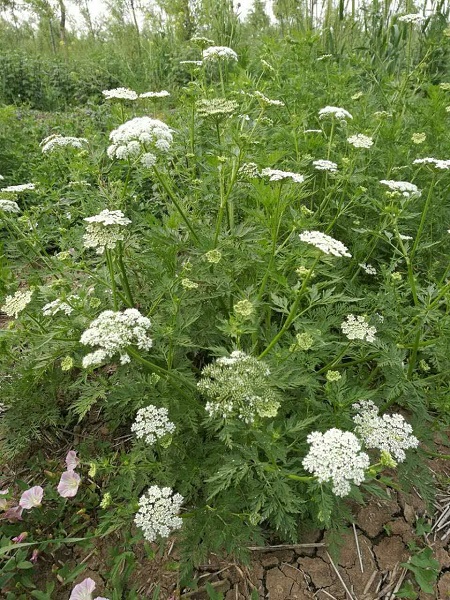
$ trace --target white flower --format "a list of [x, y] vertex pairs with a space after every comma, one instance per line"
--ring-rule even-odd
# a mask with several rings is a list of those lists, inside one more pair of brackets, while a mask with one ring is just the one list
[[286, 179], [290, 179], [297, 183], [303, 183], [305, 179], [303, 175], [296, 173], [279, 170], [278, 169], [264, 168], [261, 172], [261, 176], [268, 176], [270, 181], [278, 181]]
[[155, 485], [148, 488], [147, 492], [140, 497], [139, 502], [139, 508], [134, 520], [137, 526], [143, 530], [143, 535], [147, 541], [152, 542], [159, 536], [168, 537], [173, 530], [178, 529], [182, 526], [182, 520], [178, 515], [184, 498], [179, 494], [173, 494], [173, 490], [168, 487], [161, 488]]
[[83, 237], [85, 248], [96, 248], [97, 254], [102, 254], [106, 248], [111, 249], [115, 248], [118, 241], [124, 240], [125, 236], [123, 228], [132, 222], [119, 210], [111, 211], [105, 208], [100, 214], [83, 219], [89, 223], [86, 227], [86, 232]]
[[[45, 305], [42, 310], [44, 316], [55, 316], [59, 311], [63, 312], [67, 315], [69, 315], [73, 312], [74, 308], [69, 304], [59, 299], [57, 299]], [[68, 302], [73, 302], [80, 299], [78, 295], [70, 295], [67, 299]]]
[[153, 167], [156, 164], [157, 158], [154, 154], [150, 153], [145, 153], [141, 156], [140, 161], [141, 163], [144, 167], [149, 168]]
[[367, 274], [372, 275], [376, 275], [377, 273], [376, 269], [370, 264], [366, 263], [359, 263], [359, 267], [364, 270]]
[[148, 337], [147, 332], [151, 325], [150, 320], [142, 315], [137, 309], [131, 308], [121, 312], [116, 312], [109, 310], [102, 312], [90, 325], [88, 329], [84, 331], [80, 339], [80, 343], [90, 346], [99, 346], [99, 349], [83, 358], [83, 367], [86, 368], [93, 365], [97, 365], [116, 354], [125, 355], [127, 347], [134, 345], [143, 350], [149, 350], [152, 346], [152, 340]]
[[22, 291], [18, 290], [14, 295], [8, 295], [5, 299], [4, 303], [0, 310], [7, 314], [9, 316], [17, 318], [19, 313], [23, 311], [30, 302], [33, 294], [33, 290]]
[[368, 400], [353, 405], [353, 408], [359, 412], [352, 418], [356, 425], [355, 432], [363, 441], [366, 448], [376, 448], [383, 452], [388, 452], [394, 457], [397, 462], [402, 462], [406, 459], [405, 449], [418, 447], [419, 441], [412, 433], [412, 428], [399, 413], [379, 415], [378, 409], [372, 401]]
[[180, 61], [179, 65], [190, 65], [199, 67], [202, 66], [203, 62], [204, 61], [198, 60], [183, 60], [185, 61]]
[[331, 54], [324, 54], [320, 56], [315, 60], [320, 61], [322, 61], [328, 59], [328, 58], [332, 58], [334, 56]]
[[15, 201], [12, 201], [4, 199], [0, 199], [0, 211], [11, 213], [16, 213], [20, 212], [20, 209], [18, 205]]
[[259, 91], [255, 91], [252, 95], [260, 101], [263, 105], [272, 106], [285, 106], [284, 102], [283, 102], [279, 100], [274, 100], [270, 99], [261, 92]]
[[0, 191], [10, 193], [19, 193], [25, 191], [31, 190], [35, 190], [35, 184], [31, 183], [26, 183], [28, 184], [23, 184], [10, 186], [3, 188]]
[[323, 133], [323, 131], [318, 129], [306, 129], [308, 130], [304, 130], [305, 135], [307, 133]]
[[44, 154], [51, 153], [59, 148], [70, 147], [78, 149], [83, 149], [83, 144], [87, 144], [88, 140], [85, 138], [81, 138], [66, 136], [62, 136], [58, 134], [54, 134], [47, 137], [40, 142], [40, 145]]
[[450, 160], [436, 159], [437, 158], [428, 157], [424, 157], [426, 158], [415, 159], [412, 164], [428, 164], [432, 165], [437, 169], [443, 170], [447, 170], [450, 169]]
[[329, 117], [333, 117], [340, 120], [353, 119], [352, 115], [345, 109], [343, 108], [331, 106], [327, 106], [319, 110], [319, 118], [321, 119]]
[[222, 46], [211, 46], [203, 50], [202, 56], [203, 58], [203, 62], [216, 62], [220, 60], [231, 60], [237, 62], [238, 60], [238, 56], [235, 51], [228, 47]]
[[399, 17], [398, 20], [400, 22], [410, 23], [415, 24], [419, 24], [425, 20], [424, 16], [418, 13], [413, 13], [411, 14], [407, 14]]
[[313, 166], [318, 170], [323, 170], [331, 172], [336, 172], [337, 170], [337, 164], [333, 162], [328, 160], [324, 160], [320, 159], [320, 160], [313, 161]]
[[314, 432], [308, 435], [307, 440], [310, 445], [310, 450], [302, 462], [304, 468], [315, 475], [320, 483], [333, 482], [333, 492], [338, 496], [343, 497], [351, 491], [351, 482], [359, 486], [365, 479], [365, 471], [370, 465], [369, 455], [361, 451], [361, 443], [353, 433], [333, 428], [324, 433]]
[[199, 116], [203, 117], [216, 116], [224, 115], [224, 116], [233, 114], [237, 110], [238, 106], [237, 102], [233, 100], [229, 100], [222, 98], [215, 98], [210, 100], [206, 99], [202, 99], [196, 102], [197, 111]]
[[348, 142], [356, 148], [366, 148], [366, 149], [370, 148], [373, 144], [374, 143], [372, 138], [364, 135], [365, 134], [357, 134], [347, 138]]
[[403, 196], [407, 198], [418, 198], [421, 194], [421, 190], [418, 189], [416, 185], [408, 182], [403, 181], [385, 180], [380, 180], [380, 183], [387, 186], [390, 190]]
[[399, 234], [399, 238], [403, 241], [406, 241], [413, 240], [413, 237], [408, 235]]
[[139, 98], [161, 98], [170, 96], [169, 92], [165, 90], [161, 90], [163, 91], [155, 92], [149, 92], [143, 93], [139, 95]]
[[138, 98], [138, 94], [134, 91], [128, 88], [120, 87], [115, 89], [107, 90], [103, 90], [102, 93], [106, 99], [116, 99], [135, 100]]
[[342, 257], [342, 256], [351, 257], [351, 255], [348, 251], [347, 247], [339, 241], [319, 231], [304, 231], [303, 233], [299, 234], [300, 240], [314, 246], [327, 254]]
[[172, 131], [165, 123], [157, 119], [153, 119], [149, 117], [136, 117], [121, 125], [116, 129], [111, 132], [109, 138], [113, 143], [107, 148], [107, 153], [110, 158], [115, 157], [119, 159], [136, 158], [142, 152], [147, 152], [152, 148], [165, 152], [169, 149], [173, 140]]
[[211, 418], [216, 417], [226, 419], [232, 417], [237, 417], [247, 423], [252, 423], [256, 417], [264, 418], [276, 416], [280, 403], [278, 393], [271, 387], [269, 379], [270, 371], [265, 363], [240, 351], [233, 351], [230, 356], [220, 358], [203, 369], [201, 379], [197, 385], [200, 392], [210, 400], [205, 404], [205, 409]]
[[143, 438], [147, 444], [152, 445], [158, 440], [173, 433], [176, 428], [174, 423], [169, 420], [168, 415], [168, 409], [163, 407], [158, 409], [155, 405], [150, 405], [146, 407], [138, 410], [135, 420], [131, 427], [131, 431], [135, 433], [137, 438]]
[[374, 342], [375, 338], [376, 328], [369, 325], [364, 316], [357, 316], [350, 314], [345, 318], [348, 319], [341, 324], [341, 328], [343, 332], [349, 340], [359, 339], [360, 340], [365, 340], [369, 342]]

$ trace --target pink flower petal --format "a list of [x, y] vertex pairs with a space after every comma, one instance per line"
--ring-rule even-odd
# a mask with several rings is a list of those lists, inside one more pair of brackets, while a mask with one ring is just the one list
[[24, 541], [28, 536], [28, 532], [22, 532], [17, 536], [13, 538], [12, 537], [12, 542], [16, 543], [20, 543]]
[[68, 471], [74, 470], [78, 466], [80, 462], [77, 456], [77, 452], [73, 450], [69, 451], [65, 459]]
[[41, 486], [34, 486], [28, 490], [23, 493], [19, 501], [19, 505], [25, 509], [29, 509], [40, 506], [42, 499], [44, 491]]
[[4, 512], [4, 513], [0, 518], [3, 519], [7, 519], [11, 521], [17, 521], [22, 520], [22, 517], [23, 507], [19, 506], [15, 506], [10, 508]]
[[95, 582], [90, 578], [86, 578], [80, 583], [75, 586], [72, 591], [69, 600], [92, 600], [92, 593], [96, 586]]
[[5, 495], [9, 493], [9, 489], [3, 489], [5, 490], [0, 490], [0, 495]]
[[71, 471], [65, 471], [61, 476], [60, 481], [58, 485], [57, 490], [60, 496], [66, 498], [70, 497], [74, 497], [77, 493], [80, 483], [81, 479], [79, 475], [74, 471], [70, 470]]

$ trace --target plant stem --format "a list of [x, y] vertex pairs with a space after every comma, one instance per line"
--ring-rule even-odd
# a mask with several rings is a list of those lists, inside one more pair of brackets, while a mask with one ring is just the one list
[[111, 252], [108, 248], [105, 248], [105, 255], [108, 269], [110, 276], [112, 289], [113, 299], [114, 310], [116, 311], [118, 310], [117, 291], [116, 283], [115, 279], [114, 268]]
[[119, 247], [117, 255], [117, 260], [121, 273], [121, 277], [122, 283], [125, 289], [125, 291], [128, 301], [130, 307], [134, 307], [134, 302], [126, 272], [126, 269], [123, 260], [123, 245], [121, 241], [119, 241]]

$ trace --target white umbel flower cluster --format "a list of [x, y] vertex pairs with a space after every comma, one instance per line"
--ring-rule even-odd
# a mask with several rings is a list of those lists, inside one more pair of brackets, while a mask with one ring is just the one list
[[340, 120], [353, 119], [352, 115], [345, 109], [340, 107], [331, 106], [327, 106], [319, 110], [319, 118], [322, 119], [329, 118], [329, 117], [338, 119]]
[[401, 195], [406, 198], [418, 198], [421, 196], [421, 192], [416, 185], [409, 182], [402, 181], [388, 180], [380, 180], [380, 183], [388, 187], [391, 192]]
[[27, 184], [14, 185], [5, 187], [0, 190], [1, 192], [12, 193], [20, 193], [26, 191], [30, 191], [35, 190], [35, 184], [31, 183], [25, 183]]
[[426, 158], [421, 158], [413, 160], [413, 164], [428, 164], [433, 166], [437, 169], [442, 170], [446, 170], [450, 169], [450, 160], [446, 160], [429, 157], [424, 157]]
[[283, 107], [285, 106], [284, 102], [283, 102], [279, 100], [274, 100], [269, 98], [259, 91], [256, 91], [251, 94], [250, 95], [256, 98], [260, 101], [262, 105], [269, 106], [276, 106]]
[[296, 183], [303, 183], [306, 178], [302, 175], [297, 173], [268, 168], [264, 168], [261, 172], [261, 176], [265, 177], [269, 177], [269, 181], [281, 181], [286, 179], [290, 179]]
[[169, 150], [173, 140], [172, 131], [165, 123], [157, 119], [153, 119], [149, 117], [136, 117], [119, 126], [119, 127], [111, 132], [109, 137], [112, 143], [107, 149], [107, 153], [110, 158], [124, 159], [133, 158], [137, 158], [143, 152], [149, 151], [150, 149], [165, 152]]
[[328, 235], [318, 231], [304, 231], [303, 233], [299, 234], [300, 240], [316, 247], [325, 253], [340, 257], [351, 257], [351, 255], [344, 244]]
[[410, 23], [414, 24], [418, 24], [422, 23], [425, 19], [426, 18], [422, 15], [418, 13], [413, 13], [411, 14], [407, 14], [399, 17], [398, 20], [400, 22]]
[[331, 482], [334, 494], [341, 497], [348, 495], [351, 490], [351, 482], [358, 486], [364, 481], [365, 471], [370, 465], [369, 457], [361, 448], [361, 444], [357, 437], [352, 433], [333, 428], [324, 433], [312, 432], [307, 438], [310, 448], [308, 453], [302, 462], [304, 468], [315, 475], [320, 483]]
[[359, 413], [352, 418], [356, 425], [355, 432], [362, 440], [366, 448], [371, 449], [378, 449], [382, 452], [387, 452], [392, 455], [397, 462], [403, 462], [406, 458], [405, 450], [411, 448], [416, 448], [420, 441], [412, 434], [413, 430], [410, 424], [406, 422], [402, 415], [396, 413], [379, 416], [379, 410], [372, 401], [362, 401], [353, 405], [352, 408]]
[[43, 154], [49, 154], [61, 148], [71, 147], [77, 149], [82, 149], [84, 144], [88, 144], [88, 140], [86, 138], [82, 138], [67, 136], [62, 136], [58, 134], [54, 134], [47, 137], [40, 142], [41, 149]]
[[9, 213], [16, 213], [20, 212], [20, 209], [17, 203], [14, 201], [9, 200], [5, 199], [0, 199], [0, 211], [1, 211]]
[[101, 213], [84, 219], [88, 224], [86, 227], [86, 232], [83, 237], [85, 248], [96, 248], [97, 254], [103, 254], [105, 249], [114, 249], [118, 241], [124, 240], [125, 236], [123, 228], [131, 223], [131, 220], [126, 217], [121, 210], [111, 211], [105, 208]]
[[364, 316], [356, 316], [352, 314], [349, 314], [341, 325], [342, 332], [344, 333], [349, 340], [359, 339], [360, 340], [364, 340], [370, 342], [374, 342], [376, 338], [375, 339], [376, 328], [369, 325]]
[[312, 163], [315, 168], [315, 169], [325, 171], [333, 172], [337, 172], [338, 169], [337, 164], [329, 160], [325, 160], [321, 159], [320, 160], [316, 160]]
[[0, 310], [7, 314], [8, 316], [17, 318], [19, 314], [23, 311], [30, 302], [33, 294], [33, 290], [22, 291], [18, 290], [14, 295], [8, 295], [5, 299], [3, 306], [1, 306]]
[[374, 143], [372, 138], [363, 134], [357, 134], [347, 138], [347, 141], [356, 148], [363, 148], [367, 149], [371, 147]]
[[221, 46], [211, 46], [205, 49], [204, 49], [202, 54], [203, 62], [217, 62], [223, 60], [229, 60], [237, 62], [238, 60], [238, 56], [236, 52], [229, 47]]
[[270, 372], [265, 363], [240, 351], [233, 351], [230, 356], [217, 359], [214, 363], [205, 367], [202, 372], [202, 377], [197, 385], [200, 392], [209, 399], [205, 407], [205, 409], [211, 418], [217, 417], [225, 419], [232, 417], [237, 417], [247, 423], [251, 423], [257, 418], [272, 417], [276, 416], [280, 404], [277, 392], [272, 388], [269, 380]]
[[138, 94], [134, 91], [128, 88], [120, 87], [115, 89], [107, 90], [103, 90], [102, 93], [105, 97], [107, 99], [133, 100], [135, 100], [138, 98]]
[[162, 98], [170, 96], [169, 92], [165, 90], [164, 90], [157, 92], [153, 92], [151, 91], [140, 94], [139, 93], [139, 98], [143, 99], [150, 98]]
[[42, 310], [44, 316], [55, 316], [58, 312], [62, 312], [66, 315], [69, 315], [73, 312], [74, 308], [70, 303], [79, 300], [79, 295], [71, 295], [67, 298], [67, 302], [62, 301], [61, 299], [57, 299], [45, 305]]
[[98, 350], [85, 356], [82, 362], [84, 368], [96, 366], [113, 357], [116, 353], [120, 353], [121, 364], [124, 364], [130, 360], [126, 350], [128, 346], [134, 345], [143, 350], [149, 350], [152, 346], [152, 340], [146, 335], [151, 325], [150, 320], [142, 315], [137, 309], [131, 308], [121, 312], [116, 312], [109, 310], [103, 312], [90, 324], [88, 329], [84, 331], [80, 339], [80, 343], [89, 346], [99, 346]]
[[175, 424], [168, 419], [168, 409], [164, 407], [159, 408], [153, 405], [148, 406], [138, 410], [135, 420], [131, 427], [131, 431], [135, 433], [137, 438], [142, 439], [148, 444], [152, 446], [157, 440], [172, 434], [175, 430]]
[[376, 275], [377, 273], [376, 269], [371, 264], [367, 263], [360, 263], [357, 265], [367, 273], [367, 274], [372, 275]]
[[215, 98], [213, 99], [202, 99], [196, 102], [196, 106], [198, 115], [203, 118], [210, 117], [226, 116], [231, 115], [237, 111], [238, 105], [236, 101], [223, 98]]
[[158, 536], [165, 537], [169, 536], [172, 531], [179, 529], [182, 525], [182, 519], [178, 516], [184, 498], [179, 494], [174, 494], [172, 489], [168, 487], [161, 488], [155, 485], [148, 488], [147, 492], [140, 497], [139, 502], [139, 509], [135, 517], [134, 521], [137, 526], [142, 529], [144, 537], [147, 541], [152, 542], [158, 538]]

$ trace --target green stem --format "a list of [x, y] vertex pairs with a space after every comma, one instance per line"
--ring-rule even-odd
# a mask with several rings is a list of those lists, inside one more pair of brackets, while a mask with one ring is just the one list
[[276, 344], [290, 326], [295, 319], [297, 310], [301, 299], [311, 276], [316, 265], [320, 258], [320, 255], [316, 257], [316, 258], [311, 268], [305, 278], [298, 292], [289, 314], [286, 319], [281, 329], [274, 337], [264, 351], [259, 355], [259, 359], [263, 358]]
[[411, 250], [410, 257], [411, 263], [415, 254], [420, 241], [420, 239], [425, 223], [426, 218], [429, 208], [431, 201], [432, 194], [436, 177], [436, 173], [433, 172], [433, 174], [429, 190], [422, 212], [421, 219], [417, 233]]
[[348, 342], [338, 356], [318, 371], [317, 370], [316, 375], [320, 375], [320, 374], [324, 373], [335, 366], [335, 365], [346, 353], [352, 342]]
[[119, 246], [117, 256], [117, 260], [121, 274], [121, 278], [123, 286], [124, 286], [126, 295], [128, 300], [129, 306], [132, 307], [135, 305], [134, 302], [126, 272], [126, 269], [123, 260], [123, 245], [121, 241], [119, 241]]
[[412, 351], [410, 356], [407, 377], [409, 379], [411, 379], [417, 360], [417, 356], [419, 348], [421, 336], [421, 325], [419, 325], [417, 329], [413, 344]]
[[117, 291], [113, 262], [111, 252], [109, 249], [105, 248], [105, 255], [108, 269], [110, 276], [112, 289], [113, 299], [114, 310], [116, 311], [118, 310]]
[[199, 239], [189, 220], [182, 209], [174, 193], [157, 168], [153, 166], [154, 171], [159, 181], [166, 192], [174, 204], [180, 215], [194, 238], [199, 243]]

